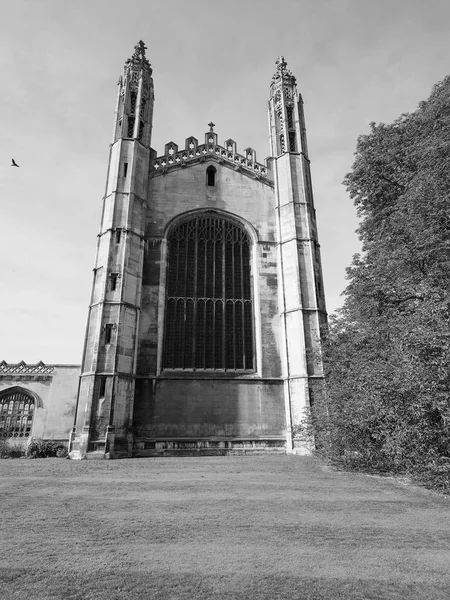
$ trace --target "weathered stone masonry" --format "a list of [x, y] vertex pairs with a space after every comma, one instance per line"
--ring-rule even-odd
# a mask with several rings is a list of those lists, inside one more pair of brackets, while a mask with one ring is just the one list
[[257, 162], [255, 151], [250, 147], [241, 152], [232, 138], [220, 144], [212, 122], [202, 141], [188, 136], [182, 149], [171, 140], [160, 157], [150, 146], [154, 96], [151, 70], [142, 41], [125, 65], [124, 76], [119, 81], [113, 137], [83, 361], [75, 424], [71, 436], [72, 458], [250, 451], [303, 451], [291, 434], [309, 403], [315, 385], [321, 385], [320, 327], [326, 318], [323, 285], [302, 100], [297, 91], [295, 79], [281, 57], [270, 87], [269, 114], [271, 156], [263, 163]]
[[320, 328], [326, 318], [324, 293], [302, 99], [284, 59], [280, 58], [269, 90], [270, 157], [261, 163], [250, 146], [241, 152], [232, 138], [220, 143], [212, 122], [202, 141], [190, 136], [180, 148], [174, 141], [167, 143], [162, 156], [151, 148], [154, 94], [151, 68], [140, 41], [119, 80], [113, 132], [82, 364], [76, 403], [70, 393], [63, 409], [72, 420], [70, 447], [72, 458], [87, 458], [241, 452], [301, 452], [305, 450], [293, 434], [323, 377], [320, 353]]
[[49, 365], [42, 362], [31, 365], [23, 362], [16, 364], [9, 364], [4, 361], [0, 363], [0, 439], [8, 439], [14, 443], [25, 444], [30, 437], [66, 442], [74, 418], [80, 369], [78, 365]]

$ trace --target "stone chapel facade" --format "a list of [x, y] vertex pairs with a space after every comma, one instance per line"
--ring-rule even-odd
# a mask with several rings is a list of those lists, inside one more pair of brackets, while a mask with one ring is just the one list
[[280, 58], [269, 90], [270, 157], [265, 164], [259, 163], [251, 147], [239, 154], [236, 142], [230, 138], [220, 144], [212, 122], [202, 141], [188, 136], [183, 147], [169, 141], [160, 157], [151, 147], [154, 94], [151, 68], [140, 41], [119, 82], [113, 134], [78, 397], [75, 426], [71, 435], [71, 454], [75, 459], [89, 454], [152, 455], [162, 451], [185, 452], [224, 452], [240, 448], [296, 450], [292, 432], [310, 403], [311, 393], [322, 381], [319, 331], [326, 318], [323, 285], [302, 99], [284, 59]]
[[320, 329], [327, 319], [302, 98], [282, 56], [270, 85], [269, 106], [270, 157], [260, 164], [252, 147], [239, 152], [236, 141], [228, 139], [220, 143], [212, 122], [203, 139], [188, 136], [182, 148], [174, 142], [167, 143], [162, 156], [151, 148], [154, 94], [151, 68], [140, 41], [119, 80], [113, 132], [85, 342], [72, 429], [69, 436], [70, 457], [79, 458], [228, 453], [262, 451], [303, 452], [294, 432], [323, 380], [320, 347]]

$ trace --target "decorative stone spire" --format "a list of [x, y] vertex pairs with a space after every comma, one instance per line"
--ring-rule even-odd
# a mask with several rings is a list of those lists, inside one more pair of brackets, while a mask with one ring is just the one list
[[126, 68], [132, 65], [135, 67], [142, 67], [149, 71], [150, 76], [152, 74], [152, 70], [149, 62], [146, 57], [145, 52], [147, 48], [142, 40], [140, 40], [134, 49], [134, 52], [131, 58], [127, 60], [125, 64], [125, 68]]
[[152, 69], [145, 53], [146, 47], [141, 39], [134, 49], [132, 56], [125, 61], [123, 77], [118, 78], [118, 93], [113, 134], [113, 143], [119, 138], [130, 139], [137, 139], [143, 144], [149, 147], [151, 134], [153, 103], [154, 97], [153, 90]]
[[138, 79], [142, 76], [145, 88], [151, 83], [152, 70], [151, 66], [145, 54], [146, 47], [143, 41], [141, 39], [134, 49], [134, 52], [130, 58], [126, 60], [124, 67], [124, 84], [128, 81], [131, 87], [137, 89], [138, 85]]
[[282, 55], [276, 60], [277, 69], [276, 73], [272, 77], [271, 89], [272, 95], [277, 88], [284, 84], [295, 86], [296, 84], [296, 78], [288, 68], [287, 70], [287, 63]]
[[272, 156], [277, 156], [286, 152], [300, 152], [302, 147], [301, 132], [299, 128], [299, 124], [300, 120], [297, 106], [299, 102], [300, 98], [297, 92], [296, 83], [296, 79], [287, 67], [287, 63], [282, 55], [276, 60], [277, 70], [273, 77], [270, 86], [269, 115], [270, 119]]
[[302, 421], [304, 413], [314, 399], [314, 394], [321, 394], [323, 390], [323, 374], [320, 339], [320, 330], [326, 319], [325, 304], [311, 180], [310, 165], [307, 148], [305, 123], [302, 98], [297, 91], [295, 78], [287, 68], [286, 62], [282, 56], [277, 59], [277, 70], [270, 83], [269, 118], [271, 153], [274, 163], [275, 208], [278, 225], [278, 242], [279, 261], [278, 280], [280, 288], [280, 317], [285, 385], [287, 436], [288, 452], [304, 452], [300, 441], [296, 441], [291, 435]]

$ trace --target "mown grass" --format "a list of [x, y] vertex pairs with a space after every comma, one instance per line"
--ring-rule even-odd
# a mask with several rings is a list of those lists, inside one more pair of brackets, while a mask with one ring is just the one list
[[0, 599], [31, 598], [38, 600], [111, 600], [174, 599], [191, 600], [366, 599], [448, 599], [450, 586], [450, 524], [447, 499], [411, 486], [402, 486], [392, 480], [330, 470], [317, 459], [286, 456], [258, 457], [165, 458], [96, 462], [76, 462], [59, 459], [0, 460], [0, 538], [2, 542], [0, 561]]

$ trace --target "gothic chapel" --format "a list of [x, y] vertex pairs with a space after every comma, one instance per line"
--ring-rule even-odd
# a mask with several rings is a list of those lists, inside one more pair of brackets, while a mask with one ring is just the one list
[[327, 321], [302, 98], [282, 56], [278, 59], [270, 87], [268, 108], [271, 157], [260, 163], [251, 147], [240, 151], [234, 139], [219, 140], [212, 121], [202, 140], [189, 136], [181, 147], [172, 141], [166, 144], [162, 156], [151, 148], [154, 91], [151, 68], [140, 41], [119, 80], [112, 139], [80, 378], [67, 433], [71, 458], [278, 452], [300, 453], [305, 450], [295, 435], [296, 428], [323, 382], [320, 346], [320, 326]]

